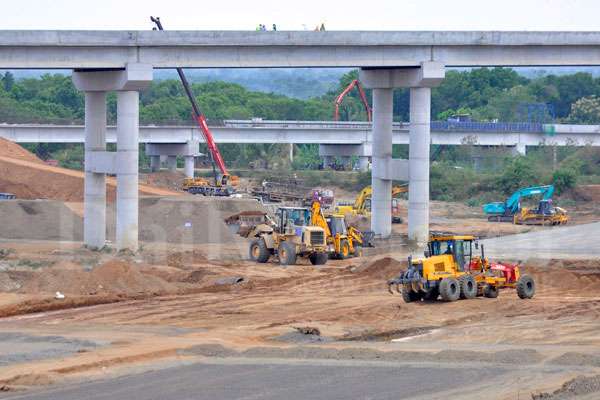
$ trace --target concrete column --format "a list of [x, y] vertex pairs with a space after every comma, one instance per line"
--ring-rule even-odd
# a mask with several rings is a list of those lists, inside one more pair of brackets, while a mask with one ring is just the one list
[[118, 91], [117, 96], [117, 190], [116, 209], [117, 213], [116, 226], [116, 240], [118, 249], [128, 249], [134, 251], [138, 249], [138, 171], [139, 145], [139, 95], [137, 91]]
[[91, 151], [106, 151], [106, 124], [107, 118], [106, 91], [86, 91], [85, 96], [85, 169], [84, 192], [84, 245], [93, 248], [101, 248], [105, 245], [106, 233], [106, 190], [105, 173], [92, 173], [89, 163]]
[[160, 161], [160, 156], [150, 156], [150, 164], [151, 170], [152, 172], [156, 172], [160, 170], [161, 160]]
[[[391, 160], [392, 156], [392, 133], [393, 111], [393, 89], [389, 88], [377, 88], [373, 90], [373, 118], [372, 131], [373, 141], [372, 148], [373, 154], [372, 158], [373, 170], [377, 169], [380, 165], [384, 165], [387, 160]], [[392, 194], [391, 196], [392, 182], [390, 179], [382, 179], [372, 176], [372, 199], [371, 230], [377, 235], [387, 239], [391, 234], [391, 206]]]
[[367, 156], [359, 156], [359, 168], [361, 172], [367, 172], [369, 169], [369, 157]]
[[291, 143], [289, 145], [289, 157], [290, 163], [293, 163], [294, 159], [294, 145], [295, 144]]
[[430, 121], [431, 91], [430, 87], [412, 87], [410, 91], [410, 120], [409, 153], [409, 173], [410, 181], [408, 215], [408, 239], [416, 241], [419, 246], [428, 241], [429, 231], [429, 180], [430, 158]]
[[194, 176], [195, 162], [195, 157], [193, 156], [186, 156], [184, 157], [185, 163], [184, 167], [185, 175], [188, 178], [193, 178]]
[[169, 170], [170, 171], [176, 171], [177, 165], [177, 158], [178, 157], [169, 155], [168, 157], [167, 155], [167, 167]]
[[517, 143], [511, 150], [513, 155], [516, 156], [520, 155], [525, 156], [526, 154], [526, 145], [522, 143]]

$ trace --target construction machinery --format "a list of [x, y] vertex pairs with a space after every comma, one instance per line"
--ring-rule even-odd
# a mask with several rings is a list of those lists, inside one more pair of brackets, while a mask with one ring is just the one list
[[359, 81], [355, 79], [341, 92], [335, 100], [334, 121], [339, 121], [339, 109], [342, 102], [346, 95], [355, 87], [357, 88], [361, 101], [365, 109], [367, 115], [367, 119], [370, 123], [372, 120], [372, 111], [367, 99], [366, 94], [361, 85]]
[[311, 225], [311, 210], [303, 207], [279, 207], [276, 211], [274, 220], [263, 212], [244, 212], [229, 217], [224, 221], [242, 236], [251, 239], [249, 246], [249, 256], [251, 260], [261, 263], [267, 263], [272, 256], [277, 256], [281, 265], [292, 265], [296, 263], [298, 257], [308, 258], [313, 265], [321, 265], [327, 262], [328, 256], [325, 230], [321, 227]]
[[[360, 191], [353, 204], [349, 205], [340, 204], [335, 207], [335, 213], [346, 215], [371, 217], [371, 204], [372, 190], [371, 186], [367, 186]], [[399, 203], [397, 197], [399, 195], [408, 192], [408, 184], [404, 185], [392, 186], [392, 205], [391, 203], [392, 219], [392, 223], [402, 223], [402, 219], [400, 213]]]
[[[423, 300], [435, 300], [440, 296], [443, 301], [455, 301], [459, 299], [471, 299], [481, 295], [490, 298], [496, 298], [500, 290], [508, 288], [516, 289], [517, 295], [522, 299], [531, 299], [535, 293], [535, 283], [532, 276], [521, 274], [519, 266], [505, 263], [492, 263], [485, 257], [483, 245], [479, 246], [475, 237], [468, 235], [463, 236], [442, 234], [432, 234], [424, 258], [420, 259], [408, 258], [408, 268], [396, 278], [388, 281], [388, 287], [396, 286], [397, 292], [402, 285], [401, 295], [406, 303]], [[480, 255], [474, 255], [474, 250], [481, 249]]]
[[[500, 222], [511, 222], [515, 224], [544, 225], [557, 225], [566, 224], [569, 219], [566, 210], [552, 205], [552, 197], [555, 189], [553, 185], [544, 185], [525, 188], [520, 189], [516, 191], [504, 202], [496, 202], [485, 204], [482, 209], [487, 216], [489, 221]], [[532, 208], [522, 207], [522, 200], [534, 196], [542, 196], [536, 208]]]
[[[208, 149], [208, 155], [212, 166], [213, 178], [213, 182], [205, 178], [199, 177], [186, 178], [183, 183], [182, 189], [192, 194], [200, 194], [208, 196], [229, 196], [235, 192], [234, 186], [238, 184], [239, 178], [235, 176], [231, 176], [227, 169], [223, 158], [211, 133], [204, 115], [201, 111], [182, 68], [176, 68], [186, 94], [192, 106], [194, 119], [197, 123], [204, 138]], [[156, 24], [155, 30], [164, 30], [159, 17], [150, 17], [151, 21]], [[217, 167], [220, 172], [217, 172]]]
[[362, 256], [362, 247], [372, 247], [371, 241], [375, 235], [371, 232], [362, 232], [352, 226], [346, 227], [345, 216], [342, 214], [324, 214], [319, 201], [313, 201], [311, 209], [311, 225], [321, 227], [325, 231], [326, 239], [328, 246], [328, 251], [332, 258], [343, 259]]

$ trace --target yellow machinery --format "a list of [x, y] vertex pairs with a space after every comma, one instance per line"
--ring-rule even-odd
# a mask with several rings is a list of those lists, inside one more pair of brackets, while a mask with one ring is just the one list
[[235, 193], [235, 187], [239, 182], [239, 177], [223, 174], [213, 181], [202, 177], [185, 178], [182, 185], [182, 190], [189, 192], [191, 194], [198, 194], [206, 196], [230, 196]]
[[[272, 255], [278, 255], [280, 265], [294, 265], [298, 257], [308, 258], [313, 265], [321, 265], [326, 263], [328, 258], [326, 236], [323, 228], [311, 225], [311, 210], [307, 208], [281, 207], [277, 209], [275, 222], [264, 213], [240, 213], [225, 220], [230, 225], [238, 225], [238, 234], [252, 239], [249, 246], [249, 255], [251, 260], [261, 263], [266, 263]], [[244, 227], [244, 221], [249, 225]]]
[[521, 275], [519, 266], [501, 263], [490, 263], [485, 256], [482, 244], [480, 256], [473, 255], [473, 250], [479, 248], [475, 236], [441, 235], [432, 235], [428, 244], [428, 248], [423, 259], [408, 259], [408, 269], [402, 273], [396, 278], [388, 282], [388, 286], [396, 285], [397, 291], [402, 284], [402, 296], [406, 303], [423, 300], [436, 300], [440, 295], [443, 301], [455, 301], [460, 298], [470, 299], [479, 295], [491, 298], [497, 297], [500, 289], [507, 288], [516, 289], [518, 296], [523, 299], [532, 298], [535, 293], [535, 281], [528, 275]]
[[566, 210], [560, 207], [552, 206], [548, 201], [542, 200], [539, 203], [537, 208], [532, 208], [522, 207], [521, 210], [514, 215], [513, 220], [514, 224], [533, 225], [562, 225], [567, 224], [569, 218]]
[[352, 226], [346, 228], [345, 218], [343, 214], [335, 214], [335, 213], [324, 215], [320, 203], [314, 200], [311, 210], [311, 225], [317, 226], [324, 229], [326, 236], [329, 252], [334, 258], [345, 259], [352, 256], [357, 257], [362, 256], [362, 248], [365, 246], [370, 246], [370, 239], [372, 239], [372, 235], [360, 231]]
[[[346, 215], [371, 217], [371, 208], [372, 186], [365, 186], [359, 194], [352, 205], [339, 205], [335, 207], [335, 213]], [[393, 186], [392, 191], [392, 223], [401, 223], [402, 219], [400, 215], [400, 211], [398, 201], [396, 197], [401, 194], [408, 192], [408, 185], [403, 185], [399, 186]]]

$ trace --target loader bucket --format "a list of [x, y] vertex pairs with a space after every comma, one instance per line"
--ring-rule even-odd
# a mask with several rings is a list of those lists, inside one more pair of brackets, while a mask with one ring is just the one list
[[224, 220], [229, 229], [233, 234], [237, 234], [245, 238], [251, 230], [256, 226], [265, 223], [266, 219], [266, 213], [262, 211], [244, 211], [230, 216]]

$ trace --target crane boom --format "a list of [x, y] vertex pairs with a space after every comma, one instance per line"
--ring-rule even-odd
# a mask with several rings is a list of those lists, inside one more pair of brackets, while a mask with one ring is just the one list
[[372, 119], [372, 112], [367, 99], [366, 94], [361, 85], [359, 81], [355, 79], [339, 94], [335, 101], [335, 105], [334, 120], [337, 121], [339, 120], [339, 108], [345, 96], [355, 87], [356, 87], [359, 93], [360, 98], [365, 108], [367, 116], [367, 120], [370, 122]]
[[[209, 156], [215, 173], [215, 180], [218, 181], [215, 169], [215, 165], [218, 167], [222, 174], [225, 182], [229, 174], [224, 161], [206, 121], [204, 114], [202, 113], [192, 92], [190, 86], [182, 68], [176, 68], [185, 92], [192, 106], [195, 119], [199, 126], [205, 140], [209, 152]], [[152, 22], [154, 22], [159, 30], [164, 30], [159, 17], [150, 17]]]

